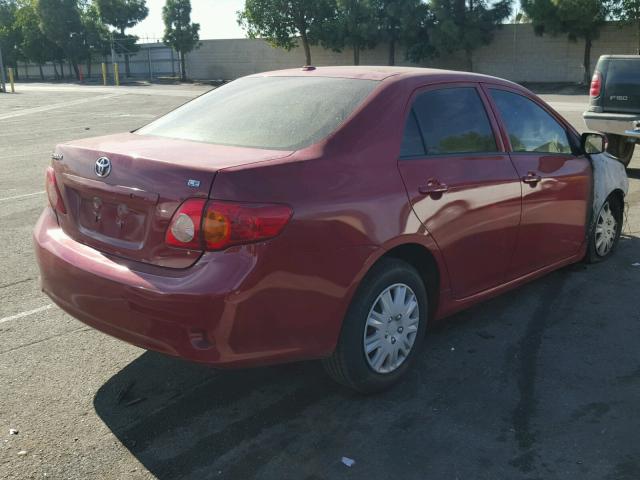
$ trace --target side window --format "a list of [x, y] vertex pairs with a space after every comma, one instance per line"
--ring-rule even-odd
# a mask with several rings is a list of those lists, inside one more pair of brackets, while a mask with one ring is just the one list
[[409, 114], [405, 127], [401, 148], [401, 157], [421, 156], [425, 154], [424, 146], [421, 134], [413, 110]]
[[513, 151], [518, 152], [556, 153], [571, 154], [572, 152], [566, 130], [552, 116], [534, 102], [524, 96], [502, 90], [491, 89], [491, 95], [499, 111], [508, 133]]
[[423, 137], [427, 155], [466, 153], [497, 152], [497, 147], [493, 132], [483, 104], [475, 88], [471, 87], [455, 87], [431, 91], [420, 94], [414, 102], [413, 108]]

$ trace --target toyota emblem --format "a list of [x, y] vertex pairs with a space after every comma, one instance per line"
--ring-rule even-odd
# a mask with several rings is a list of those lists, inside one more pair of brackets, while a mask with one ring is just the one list
[[106, 157], [101, 157], [96, 160], [95, 167], [95, 172], [98, 177], [105, 177], [109, 175], [111, 171], [111, 164], [110, 160]]

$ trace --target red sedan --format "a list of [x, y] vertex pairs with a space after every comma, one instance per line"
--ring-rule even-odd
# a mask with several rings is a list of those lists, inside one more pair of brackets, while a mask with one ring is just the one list
[[[64, 311], [99, 330], [139, 346], [219, 367], [241, 367], [322, 358], [330, 375], [347, 386], [369, 393], [389, 386], [404, 373], [419, 350], [427, 324], [573, 262], [604, 259], [613, 252], [621, 232], [626, 184], [596, 188], [594, 158], [604, 147], [604, 138], [595, 134], [579, 135], [565, 120], [531, 92], [511, 82], [477, 74], [421, 69], [364, 67], [336, 68], [302, 68], [243, 77], [202, 96], [134, 132], [58, 144], [46, 176], [49, 204], [37, 223], [33, 236], [44, 290]], [[608, 156], [601, 164], [620, 164]]]

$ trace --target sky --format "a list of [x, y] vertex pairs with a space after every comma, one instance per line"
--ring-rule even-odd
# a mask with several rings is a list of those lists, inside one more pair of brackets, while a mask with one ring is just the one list
[[[236, 12], [244, 7], [244, 0], [191, 0], [192, 9], [191, 20], [200, 24], [200, 39], [237, 38], [242, 38], [246, 36], [243, 30], [237, 25]], [[139, 36], [141, 41], [147, 40], [151, 41], [159, 40], [163, 37], [164, 26], [162, 18], [162, 10], [165, 0], [145, 0], [149, 11], [147, 18], [133, 28], [127, 30], [127, 32]]]

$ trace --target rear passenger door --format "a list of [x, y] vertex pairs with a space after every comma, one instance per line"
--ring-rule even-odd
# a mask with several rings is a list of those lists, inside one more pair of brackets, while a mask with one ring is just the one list
[[585, 239], [588, 209], [591, 191], [591, 164], [584, 155], [575, 152], [577, 139], [572, 140], [566, 127], [539, 103], [519, 92], [500, 87], [489, 87], [487, 91], [494, 104], [497, 115], [502, 121], [511, 149], [511, 157], [522, 183], [522, 218], [517, 247], [509, 271], [509, 278], [516, 278], [578, 254]]
[[490, 110], [484, 92], [474, 84], [451, 84], [418, 90], [407, 107], [405, 133], [398, 165], [414, 210], [437, 244], [444, 257], [450, 277], [454, 298], [464, 298], [503, 283], [509, 263], [515, 247], [521, 211], [521, 190], [519, 178], [502, 144], [497, 123]]

